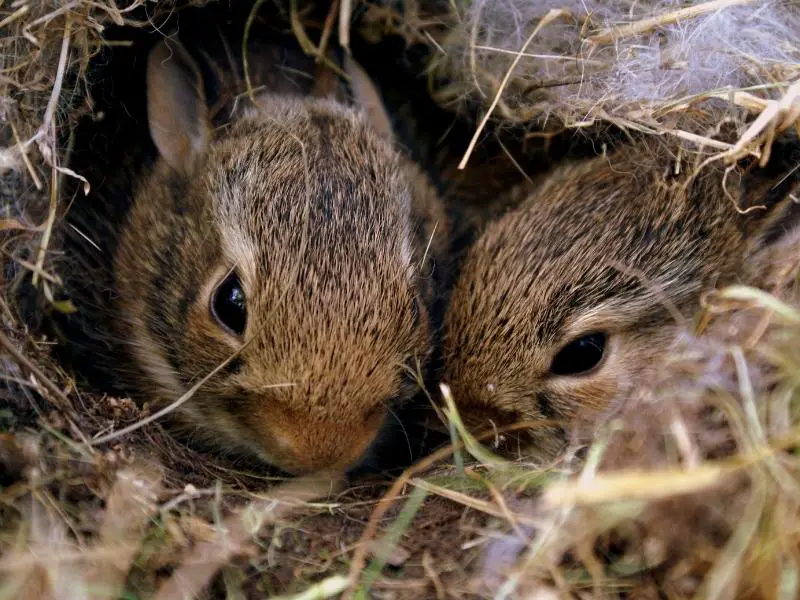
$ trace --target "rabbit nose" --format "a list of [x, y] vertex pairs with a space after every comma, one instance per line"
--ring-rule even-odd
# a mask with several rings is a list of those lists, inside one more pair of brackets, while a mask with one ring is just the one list
[[377, 435], [378, 429], [374, 427], [348, 425], [344, 422], [329, 421], [324, 423], [300, 423], [290, 428], [284, 427], [274, 434], [276, 461], [278, 466], [293, 474], [303, 474], [326, 469], [343, 471], [359, 462]]

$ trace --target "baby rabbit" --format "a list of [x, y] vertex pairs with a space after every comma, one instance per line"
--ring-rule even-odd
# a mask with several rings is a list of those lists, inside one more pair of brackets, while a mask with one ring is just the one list
[[[684, 163], [676, 175], [674, 156], [664, 147], [655, 148], [639, 142], [606, 156], [564, 166], [546, 176], [539, 187], [521, 186], [510, 193], [518, 205], [486, 227], [465, 257], [445, 315], [444, 376], [466, 421], [481, 429], [522, 421], [540, 421], [542, 426], [532, 429], [532, 449], [542, 457], [552, 456], [563, 445], [566, 427], [584, 412], [596, 415], [648, 377], [675, 338], [676, 328], [697, 309], [702, 290], [739, 280], [745, 261], [800, 212], [787, 198], [799, 179], [780, 173], [730, 173], [724, 181], [722, 168], [710, 164], [700, 171]], [[746, 214], [737, 211], [733, 199], [745, 210], [748, 204], [767, 205]]]
[[116, 297], [116, 335], [124, 341], [132, 365], [121, 365], [142, 398], [165, 404], [177, 399], [236, 352], [173, 416], [180, 429], [222, 450], [244, 452], [293, 474], [325, 468], [345, 469], [358, 463], [390, 416], [391, 406], [415, 393], [412, 375], [430, 358], [435, 323], [430, 310], [438, 298], [434, 274], [445, 252], [447, 225], [439, 199], [420, 170], [393, 147], [389, 120], [365, 72], [350, 58], [344, 60], [357, 108], [331, 98], [259, 92], [253, 105], [240, 108], [230, 125], [212, 131], [198, 66], [179, 43], [165, 39], [150, 53], [147, 71], [147, 99], [150, 131], [160, 157], [139, 186], [115, 251], [113, 272]]

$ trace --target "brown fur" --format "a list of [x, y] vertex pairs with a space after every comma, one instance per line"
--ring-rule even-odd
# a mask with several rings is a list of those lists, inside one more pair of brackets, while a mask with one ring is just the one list
[[[723, 170], [711, 164], [696, 175], [696, 164], [683, 163], [680, 175], [674, 173], [675, 159], [664, 147], [654, 148], [638, 143], [610, 155], [565, 166], [545, 177], [538, 187], [524, 186], [512, 191], [518, 207], [487, 226], [466, 257], [445, 318], [445, 377], [466, 420], [479, 429], [524, 419], [541, 423], [531, 434], [541, 456], [551, 455], [562, 446], [568, 425], [581, 415], [597, 414], [624, 397], [656, 368], [678, 332], [698, 307], [698, 298], [704, 289], [740, 280], [746, 252], [746, 242], [761, 220], [758, 212], [746, 217], [737, 213], [731, 200], [760, 204], [779, 180], [785, 192], [794, 183], [778, 177], [764, 179], [770, 187], [747, 186], [757, 177], [734, 171], [729, 174], [723, 191]], [[549, 372], [554, 356], [570, 341], [594, 331], [606, 332], [608, 339], [602, 360], [593, 371], [576, 375], [556, 375]]]
[[[420, 171], [393, 148], [391, 141], [376, 131], [365, 112], [328, 98], [292, 98], [264, 93], [232, 123], [214, 132], [212, 141], [187, 158], [188, 142], [161, 141], [162, 160], [140, 186], [121, 238], [114, 269], [119, 301], [118, 334], [125, 339], [138, 370], [142, 396], [165, 403], [176, 399], [236, 351], [241, 352], [177, 411], [176, 420], [184, 430], [221, 449], [248, 452], [291, 473], [327, 467], [345, 468], [357, 462], [389, 416], [389, 404], [411, 397], [415, 389], [406, 369], [424, 365], [431, 352], [433, 328], [429, 311], [437, 293], [431, 273], [443, 254], [447, 227], [438, 199]], [[236, 267], [247, 297], [247, 328], [241, 338], [225, 331], [210, 314], [210, 298], [216, 284]], [[184, 114], [151, 116], [151, 128], [188, 118]], [[172, 91], [152, 90], [161, 99]]]

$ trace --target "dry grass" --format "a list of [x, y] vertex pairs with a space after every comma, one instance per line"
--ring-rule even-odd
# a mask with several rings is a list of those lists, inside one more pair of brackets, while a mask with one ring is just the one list
[[[716, 149], [720, 152], [713, 158], [733, 162], [751, 154], [766, 163], [774, 137], [791, 128], [800, 131], [800, 47], [794, 34], [800, 21], [800, 8], [794, 1], [715, 0], [684, 3], [620, 0], [613, 2], [558, 0], [527, 2], [520, 0], [477, 0], [468, 3], [446, 2], [447, 10], [431, 10], [432, 4], [407, 2], [402, 14], [382, 6], [370, 10], [368, 31], [393, 31], [411, 41], [427, 43], [435, 54], [430, 70], [431, 92], [442, 105], [455, 110], [477, 105], [484, 116], [479, 131], [490, 118], [501, 124], [521, 124], [532, 129], [531, 136], [563, 128], [580, 130], [602, 124], [640, 133], [676, 137], [692, 145]], [[722, 123], [738, 126], [737, 140], [719, 135]], [[459, 168], [465, 167], [471, 150], [470, 145]]]
[[[84, 394], [50, 357], [48, 345], [32, 337], [4, 302], [0, 307], [3, 381], [0, 400], [0, 598], [278, 597], [283, 598], [558, 598], [796, 598], [800, 593], [800, 375], [800, 319], [797, 276], [799, 247], [786, 247], [786, 274], [769, 293], [734, 287], [704, 299], [703, 336], [681, 339], [661, 375], [607, 421], [577, 436], [579, 442], [551, 465], [495, 456], [491, 446], [509, 432], [488, 432], [480, 441], [467, 432], [445, 387], [443, 412], [454, 441], [391, 482], [363, 483], [340, 489], [334, 477], [278, 482], [226, 460], [196, 454], [174, 443], [145, 409], [127, 400]], [[62, 177], [80, 177], [68, 170], [69, 132], [78, 116], [91, 108], [81, 90], [89, 58], [99, 49], [105, 24], [146, 25], [131, 18], [140, 6], [78, 0], [60, 5], [18, 1], [1, 5], [0, 121], [6, 130], [0, 160], [4, 261], [14, 260], [26, 246], [35, 259], [21, 266], [34, 271], [45, 290], [59, 282], [47, 259]], [[730, 160], [752, 152], [767, 161], [772, 137], [799, 123], [797, 65], [778, 64], [761, 89], [711, 90], [655, 106], [627, 105], [614, 96], [586, 105], [550, 96], [526, 104], [526, 76], [507, 68], [532, 49], [503, 50], [482, 44], [461, 4], [449, 3], [454, 13], [422, 12], [410, 1], [404, 15], [377, 5], [366, 14], [358, 33], [338, 19], [339, 36], [400, 34], [410, 41], [427, 43], [447, 59], [476, 59], [450, 87], [434, 89], [442, 103], [478, 94], [494, 119], [529, 122], [546, 113], [576, 127], [596, 118], [630, 128], [677, 135], [715, 147]], [[571, 30], [594, 49], [571, 62], [587, 78], [608, 71], [610, 59], [602, 51], [676, 20], [665, 11], [661, 16], [633, 19], [623, 26], [573, 17]], [[713, 100], [742, 108], [739, 141], [718, 141], [708, 133], [670, 128], [670, 117], [699, 109]], [[735, 2], [711, 2], [680, 18], [697, 18]], [[323, 31], [333, 31], [337, 10], [332, 7]], [[337, 14], [348, 14], [353, 3], [341, 0]], [[536, 36], [564, 15], [555, 11]]]

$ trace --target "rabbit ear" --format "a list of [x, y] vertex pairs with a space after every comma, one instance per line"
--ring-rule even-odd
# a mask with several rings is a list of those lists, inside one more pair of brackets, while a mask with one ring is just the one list
[[385, 108], [379, 93], [370, 78], [360, 65], [351, 57], [349, 53], [345, 53], [344, 60], [344, 68], [351, 80], [352, 93], [356, 103], [366, 109], [369, 120], [377, 132], [390, 139], [394, 136], [390, 118]]
[[169, 165], [179, 172], [186, 173], [191, 171], [198, 156], [205, 152], [209, 142], [210, 130], [207, 106], [203, 91], [202, 77], [197, 66], [188, 53], [177, 41], [164, 39], [155, 46], [149, 55], [147, 69], [147, 106], [150, 133], [160, 154]]

